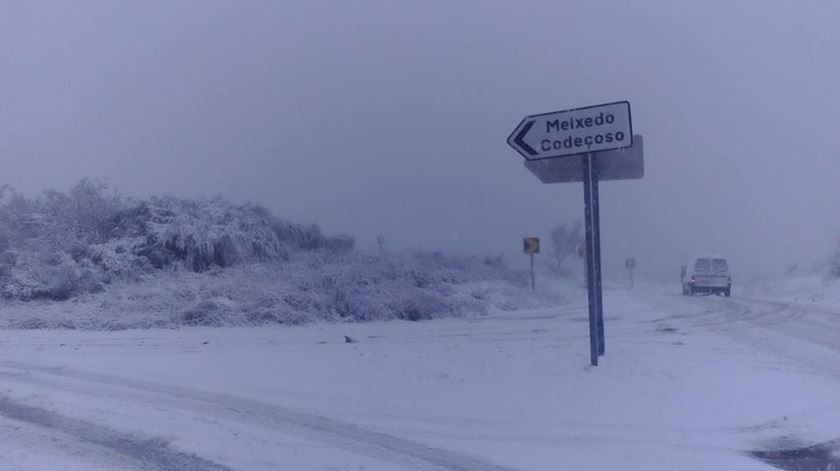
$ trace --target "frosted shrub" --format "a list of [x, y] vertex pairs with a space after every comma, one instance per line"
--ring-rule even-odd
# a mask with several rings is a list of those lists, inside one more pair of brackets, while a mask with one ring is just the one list
[[95, 272], [87, 268], [81, 267], [65, 253], [55, 252], [43, 255], [29, 252], [9, 254], [9, 258], [14, 258], [14, 262], [4, 278], [2, 293], [3, 297], [26, 300], [39, 299], [65, 300], [84, 292], [95, 292], [102, 288]]
[[[254, 205], [235, 205], [219, 197], [208, 200], [196, 200], [170, 197], [141, 199], [125, 199], [109, 192], [105, 185], [84, 178], [67, 193], [48, 191], [35, 200], [28, 200], [7, 186], [0, 187], [0, 289], [7, 298], [32, 299], [40, 297], [59, 298], [99, 289], [100, 282], [109, 283], [121, 279], [134, 279], [155, 269], [184, 269], [197, 272], [257, 261], [288, 260], [292, 252], [300, 250], [318, 252], [335, 256], [352, 252], [354, 239], [346, 236], [325, 237], [315, 225], [305, 226], [278, 219], [264, 208]], [[37, 254], [56, 253], [70, 258], [74, 263], [56, 269]]]
[[404, 289], [398, 293], [394, 300], [388, 306], [393, 313], [395, 317], [405, 320], [415, 321], [431, 319], [437, 317], [443, 317], [461, 314], [462, 312], [457, 305], [442, 298], [421, 290]]
[[148, 259], [132, 252], [140, 245], [138, 240], [130, 240], [113, 241], [88, 247], [82, 258], [88, 259], [107, 276], [108, 280], [123, 278], [135, 279], [141, 273], [146, 272], [152, 267]]
[[[115, 279], [101, 291], [77, 297], [71, 304], [49, 301], [50, 297], [34, 298], [27, 302], [5, 302], [0, 326], [54, 328], [108, 329], [190, 326], [223, 326], [277, 324], [300, 324], [318, 321], [348, 322], [401, 319], [415, 321], [439, 317], [481, 315], [492, 309], [514, 309], [544, 307], [565, 302], [563, 293], [532, 293], [527, 285], [506, 281], [513, 276], [507, 271], [489, 271], [482, 261], [462, 257], [456, 262], [439, 260], [425, 276], [430, 282], [423, 287], [416, 286], [415, 275], [427, 269], [428, 257], [414, 253], [400, 253], [381, 258], [357, 253], [334, 257], [321, 252], [293, 251], [288, 261], [253, 262], [225, 268], [215, 268], [202, 272], [162, 270], [152, 269], [133, 278]], [[39, 321], [31, 321], [36, 312]], [[459, 270], [444, 267], [461, 266]], [[32, 295], [17, 295], [17, 299]]]
[[[171, 197], [140, 199], [123, 198], [108, 192], [106, 186], [84, 180], [67, 193], [51, 191], [36, 199], [26, 199], [7, 187], [0, 188], [0, 294], [4, 299], [0, 327], [110, 329], [138, 327], [259, 325], [268, 323], [295, 324], [317, 321], [343, 322], [401, 319], [415, 321], [445, 316], [480, 315], [493, 308], [510, 309], [563, 301], [561, 297], [537, 297], [527, 289], [527, 275], [507, 270], [503, 259], [454, 256], [439, 253], [409, 252], [369, 255], [354, 252], [354, 240], [347, 236], [326, 237], [316, 225], [302, 225], [279, 219], [260, 206], [233, 204], [221, 198], [198, 200]], [[74, 298], [72, 303], [56, 302]]]
[[216, 298], [208, 300], [202, 301], [188, 308], [181, 313], [179, 319], [175, 319], [177, 324], [181, 324], [195, 326], [222, 326], [234, 323], [232, 317], [235, 310], [235, 305], [229, 300], [222, 298]]

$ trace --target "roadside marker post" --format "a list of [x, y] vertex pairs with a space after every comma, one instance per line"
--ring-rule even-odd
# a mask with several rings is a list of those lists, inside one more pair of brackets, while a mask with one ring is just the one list
[[628, 271], [628, 285], [630, 289], [634, 289], [634, 274], [636, 266], [636, 262], [635, 258], [627, 258], [625, 261], [625, 266]]
[[507, 139], [508, 144], [525, 158], [525, 166], [543, 183], [583, 182], [586, 243], [584, 253], [586, 272], [589, 315], [590, 359], [593, 366], [598, 366], [598, 357], [605, 354], [605, 341], [600, 244], [599, 180], [643, 179], [644, 171], [643, 136], [633, 134], [629, 101], [622, 101], [525, 117]]

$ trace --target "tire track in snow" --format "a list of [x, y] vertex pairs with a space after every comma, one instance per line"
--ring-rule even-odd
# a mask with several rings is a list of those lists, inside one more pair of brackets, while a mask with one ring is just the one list
[[[6, 375], [12, 380], [34, 383], [91, 395], [103, 395], [102, 385], [132, 392], [134, 400], [143, 400], [136, 393], [152, 396], [149, 403], [161, 404], [160, 397], [164, 398], [163, 404], [177, 408], [215, 415], [216, 417], [243, 422], [282, 432], [290, 432], [360, 454], [401, 464], [428, 469], [455, 471], [510, 471], [510, 468], [491, 463], [465, 454], [433, 447], [330, 418], [294, 410], [253, 400], [181, 386], [175, 386], [90, 372], [42, 366], [14, 361], [1, 360], [0, 366], [31, 373], [28, 375]], [[44, 378], [29, 377], [33, 372], [50, 377], [93, 383], [91, 387], [67, 384]]]
[[[731, 330], [735, 332], [744, 331], [748, 329], [761, 328], [788, 337], [794, 338], [840, 352], [840, 315], [837, 311], [819, 306], [811, 306], [804, 304], [748, 298], [734, 297], [724, 301], [731, 308], [726, 317], [726, 322], [731, 323], [734, 328], [722, 330]], [[715, 331], [721, 331], [721, 329], [711, 329]]]
[[800, 340], [829, 349], [840, 354], [840, 315], [835, 311], [816, 306], [812, 307], [801, 304], [760, 300], [745, 298], [738, 298], [742, 303], [763, 306], [773, 306], [777, 309], [798, 313], [798, 315], [784, 320], [784, 321], [765, 326], [770, 330], [782, 335]]
[[[687, 298], [669, 294], [659, 294], [658, 301], [672, 305], [679, 309], [679, 305], [689, 306], [708, 305], [713, 315], [698, 322], [691, 316], [678, 316], [692, 327], [700, 327], [711, 332], [723, 335], [748, 347], [763, 351], [785, 361], [779, 368], [791, 368], [817, 375], [829, 381], [838, 381], [837, 373], [840, 369], [840, 312], [832, 308], [780, 301], [735, 297], [724, 299]], [[833, 402], [815, 407], [802, 398], [805, 409], [779, 416], [755, 425], [750, 429], [765, 436], [771, 432], [779, 435], [768, 443], [760, 443], [758, 449], [745, 450], [746, 454], [780, 469], [794, 471], [839, 470], [840, 439], [836, 439], [835, 427], [830, 425], [840, 412], [840, 404]], [[778, 445], [800, 437], [808, 437], [822, 441], [792, 448]], [[825, 430], [815, 436], [815, 430]]]
[[0, 416], [66, 434], [91, 444], [106, 448], [136, 462], [138, 468], [147, 471], [231, 471], [229, 468], [197, 456], [180, 452], [170, 447], [167, 441], [161, 439], [144, 437], [123, 432], [81, 420], [63, 416], [55, 412], [19, 403], [6, 397], [0, 397]]
[[687, 322], [691, 327], [698, 328], [720, 333], [735, 332], [764, 327], [771, 327], [802, 318], [805, 314], [802, 310], [792, 309], [785, 305], [775, 304], [767, 307], [771, 309], [754, 309], [752, 305], [742, 302], [737, 298], [697, 297], [687, 297], [669, 293], [652, 293], [658, 295], [657, 303], [664, 308], [671, 310], [680, 310], [680, 306], [688, 306], [703, 308], [703, 311], [669, 316], [656, 321], [678, 320]]
[[690, 326], [725, 335], [739, 342], [794, 362], [832, 381], [837, 381], [837, 372], [840, 367], [840, 315], [831, 309], [778, 301], [743, 298], [695, 298], [652, 292], [657, 295], [657, 300], [668, 305], [709, 305], [716, 314], [697, 322], [689, 316], [683, 318]]

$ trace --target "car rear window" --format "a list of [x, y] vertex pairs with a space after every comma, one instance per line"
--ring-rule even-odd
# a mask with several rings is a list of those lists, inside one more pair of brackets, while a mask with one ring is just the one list
[[705, 258], [701, 259], [697, 259], [695, 263], [695, 271], [700, 272], [710, 272], [712, 264], [710, 259]]
[[713, 259], [712, 262], [712, 271], [716, 273], [719, 273], [728, 271], [728, 268], [727, 263], [725, 259]]

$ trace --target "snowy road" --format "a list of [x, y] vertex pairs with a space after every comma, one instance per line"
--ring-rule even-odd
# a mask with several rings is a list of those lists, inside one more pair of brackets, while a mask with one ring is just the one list
[[[346, 470], [772, 469], [748, 455], [747, 451], [825, 442], [840, 438], [840, 312], [821, 308], [734, 298], [677, 296], [660, 290], [615, 291], [606, 294], [608, 354], [597, 369], [588, 367], [586, 312], [583, 306], [498, 314], [479, 319], [449, 319], [418, 323], [398, 322], [288, 328], [155, 330], [108, 332], [0, 331], [0, 470], [280, 470]], [[344, 334], [359, 340], [345, 344]]]
[[763, 351], [797, 362], [801, 367], [832, 379], [840, 370], [840, 308], [749, 298], [724, 298], [712, 296], [700, 297], [680, 297], [678, 302], [662, 299], [661, 305], [679, 309], [680, 304], [691, 305], [703, 310], [699, 315], [671, 316], [671, 320], [679, 318], [692, 328], [722, 334]]

